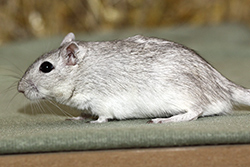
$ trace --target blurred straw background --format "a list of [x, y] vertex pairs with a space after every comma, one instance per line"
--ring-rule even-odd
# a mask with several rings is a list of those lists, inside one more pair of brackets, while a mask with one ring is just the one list
[[70, 31], [87, 33], [91, 32], [118, 29], [131, 28], [147, 28], [177, 26], [185, 24], [186, 25], [199, 26], [220, 24], [223, 23], [241, 23], [250, 26], [250, 0], [0, 0], [0, 45], [11, 41], [18, 40], [64, 34]]

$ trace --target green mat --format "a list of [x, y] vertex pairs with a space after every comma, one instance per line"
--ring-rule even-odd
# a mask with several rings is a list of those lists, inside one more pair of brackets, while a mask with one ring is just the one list
[[[236, 111], [231, 115], [199, 118], [197, 121], [163, 124], [146, 124], [148, 119], [117, 121], [113, 121], [101, 124], [90, 124], [85, 121], [64, 121], [67, 117], [66, 111], [72, 115], [77, 116], [80, 112], [64, 106], [58, 106], [65, 111], [60, 111], [58, 107], [46, 102], [41, 105], [32, 104], [21, 94], [17, 94], [15, 82], [17, 82], [16, 76], [20, 77], [29, 65], [41, 54], [59, 46], [63, 37], [50, 37], [52, 38], [38, 40], [22, 41], [0, 47], [0, 140], [0, 154], [48, 152], [84, 150], [113, 149], [124, 148], [136, 148], [159, 147], [204, 145], [231, 144], [250, 143], [250, 111]], [[186, 45], [194, 49], [199, 53], [222, 73], [233, 81], [246, 87], [250, 87], [250, 76], [249, 72], [250, 56], [250, 31], [244, 26], [230, 24], [210, 27], [192, 27], [164, 28], [145, 30], [126, 30], [111, 32], [89, 34], [87, 35], [76, 34], [76, 39], [87, 40], [100, 40], [119, 39], [138, 34], [149, 36], [155, 36], [175, 41]]]

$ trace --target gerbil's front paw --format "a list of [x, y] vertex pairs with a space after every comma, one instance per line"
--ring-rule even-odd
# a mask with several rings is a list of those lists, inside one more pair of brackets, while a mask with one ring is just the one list
[[108, 118], [104, 117], [99, 117], [98, 119], [94, 121], [90, 121], [90, 123], [103, 123], [108, 122]]
[[166, 118], [155, 118], [157, 119], [152, 119], [147, 122], [147, 123], [151, 124], [150, 123], [158, 124], [159, 123], [165, 123], [172, 122], [170, 119]]
[[93, 116], [87, 113], [81, 113], [81, 115], [77, 117], [73, 117], [65, 119], [67, 120], [74, 121], [84, 120], [93, 118], [91, 117]]
[[70, 121], [83, 120], [85, 120], [85, 117], [79, 116], [78, 117], [74, 117], [68, 118], [65, 120]]

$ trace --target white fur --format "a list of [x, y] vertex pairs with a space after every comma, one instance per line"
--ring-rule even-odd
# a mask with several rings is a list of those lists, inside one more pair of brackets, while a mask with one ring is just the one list
[[[205, 116], [230, 112], [233, 105], [238, 103], [250, 105], [250, 91], [239, 86], [228, 80], [217, 71], [192, 50], [176, 43], [161, 39], [144, 37], [139, 35], [122, 40], [107, 42], [81, 42], [73, 40], [75, 37], [73, 33], [69, 33], [62, 42], [60, 48], [43, 55], [32, 64], [19, 82], [18, 86], [18, 90], [31, 100], [45, 98], [83, 110], [88, 109], [95, 115], [99, 116], [98, 120], [90, 122], [93, 123], [99, 123], [106, 122], [110, 119], [151, 118], [153, 123], [161, 123], [187, 121], [194, 120], [201, 116]], [[49, 72], [43, 72], [39, 68], [44, 61], [50, 62], [54, 68]], [[76, 117], [77, 121], [82, 117]]]

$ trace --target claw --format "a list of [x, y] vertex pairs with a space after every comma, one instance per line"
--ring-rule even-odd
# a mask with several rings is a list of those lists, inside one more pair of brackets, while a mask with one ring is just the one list
[[151, 120], [150, 120], [145, 123], [150, 124], [155, 123]]
[[75, 117], [67, 118], [66, 121], [70, 121], [81, 120], [85, 120], [85, 118], [81, 116], [77, 116], [79, 117]]

